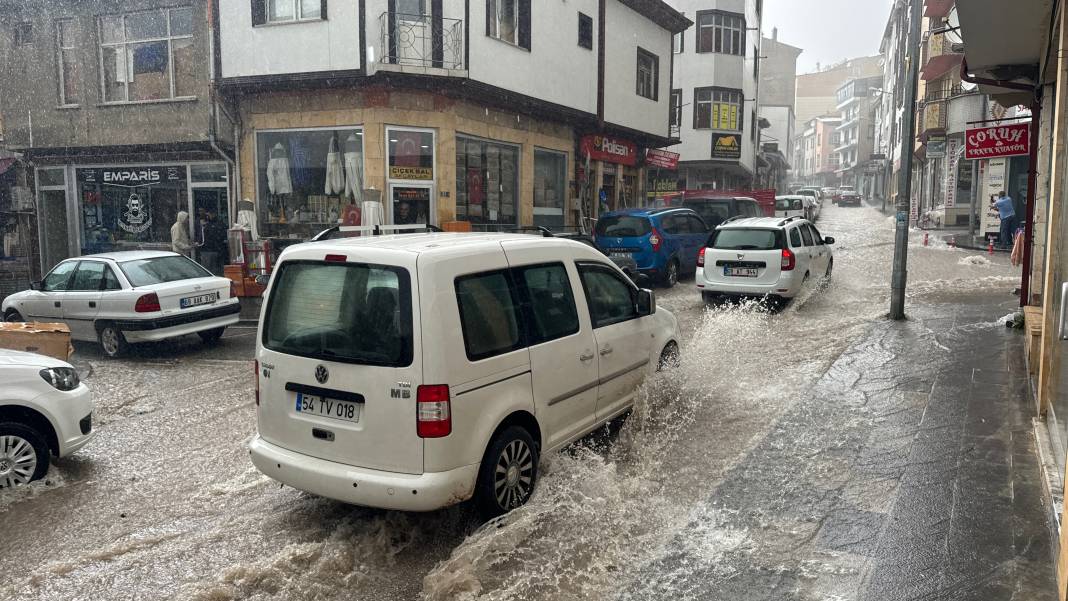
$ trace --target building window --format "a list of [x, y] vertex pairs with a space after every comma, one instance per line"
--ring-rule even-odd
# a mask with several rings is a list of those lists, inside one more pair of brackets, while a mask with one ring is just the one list
[[531, 48], [530, 41], [530, 28], [531, 0], [487, 0], [487, 35], [505, 42], [516, 45], [528, 50]]
[[640, 96], [653, 100], [658, 100], [658, 57], [655, 55], [639, 47], [637, 50], [637, 78], [636, 93]]
[[716, 129], [736, 131], [742, 130], [742, 92], [738, 90], [711, 88], [697, 88], [694, 92], [694, 129]]
[[583, 48], [592, 49], [593, 45], [593, 21], [591, 17], [580, 12], [578, 15], [578, 45]]
[[325, 0], [251, 0], [253, 26], [262, 25], [268, 23], [287, 23], [303, 21], [322, 20], [327, 19]]
[[759, 80], [759, 73], [760, 61], [761, 59], [758, 47], [754, 45], [754, 50], [753, 54], [754, 58], [754, 67], [753, 71], [754, 75], [754, 79]]
[[681, 126], [682, 108], [682, 89], [673, 89], [671, 93], [670, 125], [677, 127]]
[[80, 95], [79, 91], [80, 73], [79, 64], [75, 50], [75, 24], [73, 20], [60, 20], [56, 22], [57, 62], [59, 73], [59, 105], [64, 106], [77, 106], [80, 102]]
[[685, 42], [684, 35], [685, 31], [677, 33], [673, 36], [673, 54], [680, 54], [684, 52]]
[[105, 102], [137, 102], [179, 98], [192, 98], [196, 96], [197, 68], [193, 43], [193, 8], [183, 7], [101, 17], [99, 21], [102, 82]]
[[457, 196], [456, 201], [456, 219], [487, 227], [482, 229], [494, 229], [493, 226], [518, 224], [519, 190], [518, 183], [520, 148], [513, 145], [461, 136], [456, 137]]
[[33, 43], [33, 27], [31, 22], [23, 22], [21, 23], [17, 23], [14, 28], [14, 42], [16, 46], [25, 46]]
[[744, 56], [745, 52], [746, 24], [744, 15], [720, 11], [702, 11], [697, 14], [697, 51], [703, 53], [712, 52]]
[[558, 228], [565, 225], [564, 210], [564, 203], [567, 180], [567, 155], [563, 153], [539, 149], [534, 150], [534, 186], [533, 221], [534, 225], [552, 228]]

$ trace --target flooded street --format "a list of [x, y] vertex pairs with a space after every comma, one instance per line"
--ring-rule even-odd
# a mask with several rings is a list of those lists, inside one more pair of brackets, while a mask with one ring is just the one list
[[[151, 348], [149, 357], [107, 361], [93, 346], [79, 346], [75, 358], [97, 400], [98, 436], [81, 453], [57, 462], [46, 481], [0, 495], [0, 599], [485, 599], [706, 599], [750, 589], [751, 598], [854, 599], [874, 581], [857, 549], [819, 551], [828, 516], [843, 498], [866, 516], [890, 513], [895, 488], [882, 480], [859, 480], [853, 460], [826, 453], [836, 447], [866, 457], [871, 432], [894, 425], [877, 407], [908, 392], [896, 384], [913, 376], [919, 390], [935, 379], [953, 336], [1004, 336], [998, 320], [1017, 306], [1018, 271], [1008, 266], [1008, 257], [947, 247], [932, 234], [930, 247], [915, 230], [910, 245], [908, 311], [921, 317], [902, 327], [931, 358], [931, 372], [897, 373], [895, 363], [910, 358], [887, 327], [893, 220], [869, 207], [839, 208], [827, 203], [816, 225], [824, 235], [836, 237], [833, 279], [817, 283], [779, 314], [770, 314], [747, 304], [706, 309], [690, 279], [657, 294], [658, 305], [678, 315], [683, 336], [681, 366], [646, 383], [635, 411], [618, 432], [593, 437], [564, 453], [545, 457], [539, 486], [529, 504], [484, 527], [467, 505], [429, 514], [408, 514], [353, 507], [281, 487], [252, 468], [245, 445], [255, 431], [252, 376], [253, 329], [231, 328], [218, 348], [205, 352], [195, 340]], [[813, 419], [836, 425], [837, 436], [813, 435]], [[875, 374], [887, 378], [883, 385], [863, 379]], [[838, 404], [852, 412], [820, 413]]]

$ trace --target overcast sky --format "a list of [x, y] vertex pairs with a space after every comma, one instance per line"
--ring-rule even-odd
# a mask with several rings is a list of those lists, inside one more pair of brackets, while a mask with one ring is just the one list
[[816, 64], [827, 65], [844, 59], [877, 54], [881, 36], [889, 14], [890, 0], [764, 0], [763, 35], [771, 37], [772, 27], [778, 27], [779, 41], [804, 49], [798, 59], [797, 70], [799, 74], [816, 71]]

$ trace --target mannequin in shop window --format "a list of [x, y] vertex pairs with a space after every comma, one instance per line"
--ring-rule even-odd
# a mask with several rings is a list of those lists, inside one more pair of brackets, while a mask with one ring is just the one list
[[277, 214], [276, 222], [286, 223], [286, 208], [284, 199], [279, 197], [292, 194], [292, 181], [290, 171], [290, 164], [286, 148], [280, 143], [276, 143], [269, 152], [269, 158], [267, 169], [268, 190], [271, 195], [272, 204], [276, 206]]

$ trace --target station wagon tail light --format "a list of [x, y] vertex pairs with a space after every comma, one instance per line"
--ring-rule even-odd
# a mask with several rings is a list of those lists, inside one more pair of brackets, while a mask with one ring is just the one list
[[417, 433], [420, 438], [438, 438], [448, 436], [451, 432], [451, 408], [449, 387], [445, 385], [420, 385], [417, 389]]
[[348, 256], [339, 254], [328, 254], [324, 257], [326, 262], [346, 262]]
[[702, 267], [705, 265], [705, 259], [706, 247], [702, 247], [699, 252], [697, 259], [697, 266]]
[[660, 250], [662, 239], [658, 231], [654, 228], [653, 228], [649, 238], [649, 241], [652, 246], [654, 251], [657, 252]]
[[782, 248], [781, 269], [783, 271], [790, 271], [794, 269], [796, 264], [794, 253], [787, 248]]
[[159, 299], [156, 293], [149, 293], [138, 298], [135, 304], [135, 312], [141, 313], [158, 312], [161, 310]]
[[254, 361], [254, 380], [255, 402], [256, 406], [260, 406], [260, 393], [259, 370], [259, 363], [258, 359]]

